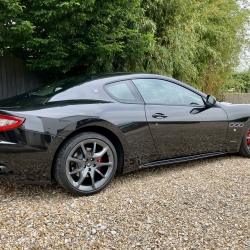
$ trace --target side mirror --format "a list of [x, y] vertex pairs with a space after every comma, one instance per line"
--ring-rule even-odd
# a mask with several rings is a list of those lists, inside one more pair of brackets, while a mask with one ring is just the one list
[[216, 98], [215, 97], [211, 95], [207, 95], [206, 102], [206, 106], [210, 107], [215, 105], [216, 102]]

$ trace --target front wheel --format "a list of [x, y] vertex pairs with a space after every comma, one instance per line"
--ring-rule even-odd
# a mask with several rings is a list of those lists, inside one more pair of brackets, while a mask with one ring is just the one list
[[243, 156], [250, 158], [250, 125], [248, 125], [248, 126], [244, 133], [241, 144], [240, 148], [239, 153]]
[[112, 143], [105, 137], [99, 134], [90, 132], [86, 132], [84, 133], [78, 134], [67, 141], [61, 149], [57, 157], [54, 169], [54, 176], [58, 183], [67, 190], [78, 195], [90, 195], [99, 192], [107, 186], [113, 178], [116, 172], [117, 166], [117, 153]]

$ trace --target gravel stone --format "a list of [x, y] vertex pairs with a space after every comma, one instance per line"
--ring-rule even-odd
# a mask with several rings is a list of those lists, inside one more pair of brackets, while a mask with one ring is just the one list
[[160, 235], [161, 234], [164, 235], [166, 233], [163, 231], [158, 231]]
[[102, 225], [97, 229], [100, 230], [104, 230], [108, 227]]
[[1, 183], [0, 196], [0, 249], [73, 249], [96, 249], [101, 250], [144, 249], [193, 249], [250, 249], [250, 160], [237, 155], [231, 155], [184, 163], [146, 169], [118, 176], [111, 183], [106, 189], [95, 195], [84, 197], [78, 197], [66, 192], [56, 184], [43, 186], [8, 183]]

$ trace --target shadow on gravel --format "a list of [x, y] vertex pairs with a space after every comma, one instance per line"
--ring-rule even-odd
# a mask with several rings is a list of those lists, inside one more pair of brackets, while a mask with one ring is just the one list
[[[5, 182], [1, 182], [0, 197], [0, 204], [4, 201], [27, 197], [31, 199], [52, 199], [63, 199], [76, 198], [79, 196], [73, 195], [65, 190], [56, 183], [45, 185], [35, 185]], [[181, 163], [143, 169], [121, 175], [116, 176], [109, 186], [105, 190], [111, 188], [115, 188], [116, 184], [122, 185], [129, 181], [138, 179], [142, 180], [150, 174], [150, 176], [160, 176], [164, 173], [169, 172], [169, 174], [176, 173], [182, 171], [186, 169], [194, 169], [202, 164], [206, 165], [207, 163], [211, 164], [219, 162], [229, 158], [243, 158], [238, 155], [227, 155], [225, 156], [221, 156], [210, 158]], [[103, 191], [99, 193], [93, 196], [103, 195]]]

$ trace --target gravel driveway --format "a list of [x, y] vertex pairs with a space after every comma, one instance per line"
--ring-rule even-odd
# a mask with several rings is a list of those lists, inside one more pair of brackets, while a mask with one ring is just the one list
[[102, 192], [90, 197], [76, 197], [67, 193], [57, 185], [36, 186], [6, 183], [1, 183], [0, 198], [0, 208], [1, 212], [0, 223], [0, 249], [139, 249], [250, 249], [250, 160], [242, 157], [233, 155], [156, 168], [147, 169], [116, 177], [114, 181]]

